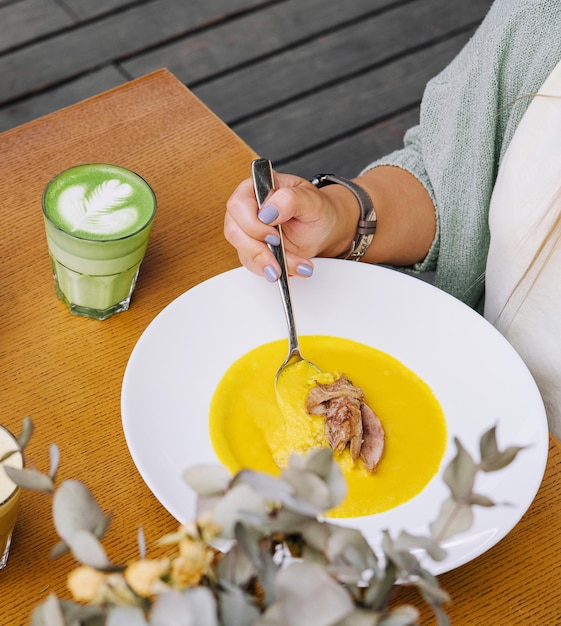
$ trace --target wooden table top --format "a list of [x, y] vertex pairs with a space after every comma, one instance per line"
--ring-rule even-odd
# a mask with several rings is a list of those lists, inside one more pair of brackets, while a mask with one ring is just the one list
[[[127, 449], [121, 425], [120, 398], [122, 378], [131, 350], [150, 321], [172, 300], [203, 280], [239, 265], [235, 251], [223, 240], [222, 229], [225, 201], [240, 180], [247, 177], [255, 153], [202, 104], [169, 71], [161, 70], [0, 135], [0, 206], [5, 220], [2, 234], [6, 240], [0, 272], [1, 420], [4, 425], [18, 433], [22, 417], [29, 415], [37, 428], [27, 455], [40, 470], [48, 470], [48, 444], [56, 441], [61, 451], [60, 480], [72, 477], [87, 483], [104, 510], [115, 514], [103, 543], [112, 561], [124, 563], [137, 557], [137, 526], [143, 527], [149, 549], [160, 536], [177, 528], [177, 523], [158, 502], [139, 475]], [[54, 293], [41, 212], [41, 194], [48, 181], [58, 172], [77, 163], [98, 161], [118, 163], [139, 173], [152, 184], [158, 199], [158, 211], [130, 310], [102, 322], [70, 315]], [[561, 597], [553, 581], [561, 560], [561, 488], [557, 479], [561, 458], [561, 446], [552, 438], [547, 472], [537, 497], [524, 518], [504, 540], [481, 557], [441, 577], [442, 585], [454, 598], [448, 610], [454, 624], [553, 624], [561, 613]], [[8, 567], [0, 573], [0, 625], [27, 624], [32, 609], [52, 592], [67, 599], [66, 574], [75, 566], [71, 555], [52, 562], [48, 554], [58, 540], [51, 522], [50, 498], [40, 493], [23, 492]], [[398, 597], [424, 607], [408, 590], [399, 590]], [[430, 612], [423, 609], [423, 624], [433, 623]]]

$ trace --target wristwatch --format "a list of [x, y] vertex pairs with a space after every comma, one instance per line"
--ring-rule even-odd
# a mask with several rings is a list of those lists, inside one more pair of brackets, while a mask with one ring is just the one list
[[366, 190], [356, 183], [348, 179], [331, 174], [318, 174], [312, 178], [311, 182], [319, 188], [332, 184], [339, 184], [344, 186], [352, 192], [358, 200], [360, 207], [360, 218], [358, 222], [356, 233], [350, 248], [348, 251], [337, 257], [338, 258], [360, 261], [373, 239], [376, 230], [377, 222], [377, 217], [373, 203], [369, 195]]

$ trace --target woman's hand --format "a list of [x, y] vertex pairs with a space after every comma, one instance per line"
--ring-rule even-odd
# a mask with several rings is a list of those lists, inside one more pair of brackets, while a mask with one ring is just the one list
[[[269, 195], [260, 212], [255, 198], [252, 179], [243, 181], [228, 200], [224, 228], [225, 238], [237, 249], [240, 260], [248, 269], [272, 282], [277, 280], [281, 270], [267, 244], [278, 245], [278, 233], [274, 226], [282, 224], [288, 271], [291, 275], [310, 276], [313, 271], [312, 257], [336, 257], [348, 251], [355, 237], [360, 214], [360, 207], [354, 194], [343, 185], [333, 184], [319, 189], [305, 179], [292, 175], [275, 173], [276, 190]], [[378, 166], [354, 179], [370, 195], [377, 213], [377, 228], [373, 241], [362, 258], [365, 262], [407, 266], [422, 260], [426, 256], [436, 234], [436, 212], [426, 188], [411, 174], [396, 166]]]
[[[358, 203], [355, 211], [350, 210], [350, 219], [340, 220], [337, 202], [338, 194], [326, 193], [299, 176], [275, 173], [275, 190], [269, 196], [259, 212], [251, 179], [244, 180], [228, 200], [224, 226], [225, 237], [237, 250], [241, 263], [257, 275], [263, 275], [270, 281], [276, 281], [280, 274], [280, 268], [267, 244], [278, 245], [278, 233], [274, 226], [282, 224], [288, 271], [290, 275], [311, 276], [314, 264], [309, 259], [316, 256], [334, 256], [345, 251], [345, 245], [349, 248], [358, 219]], [[355, 198], [347, 191], [351, 204]], [[344, 232], [348, 226], [348, 235]]]

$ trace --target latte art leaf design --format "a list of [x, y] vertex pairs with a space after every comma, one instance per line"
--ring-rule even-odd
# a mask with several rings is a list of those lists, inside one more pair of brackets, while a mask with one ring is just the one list
[[59, 214], [71, 232], [84, 231], [94, 234], [107, 235], [118, 233], [132, 226], [137, 219], [138, 213], [136, 208], [129, 206], [124, 206], [128, 198], [133, 192], [132, 186], [115, 179], [111, 179], [96, 185], [88, 194], [85, 187], [81, 185], [74, 185], [62, 192], [59, 199]]

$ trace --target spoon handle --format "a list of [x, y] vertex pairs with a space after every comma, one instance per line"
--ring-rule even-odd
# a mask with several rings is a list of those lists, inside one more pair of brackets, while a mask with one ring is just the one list
[[[269, 246], [281, 268], [281, 273], [278, 282], [288, 327], [288, 335], [289, 343], [288, 358], [295, 354], [299, 355], [300, 353], [297, 334], [296, 330], [289, 286], [282, 231], [280, 225], [275, 227], [278, 231], [280, 242], [279, 246]], [[261, 158], [252, 161], [252, 175], [256, 197], [259, 208], [261, 208], [271, 191], [275, 189], [272, 165], [269, 159]]]

